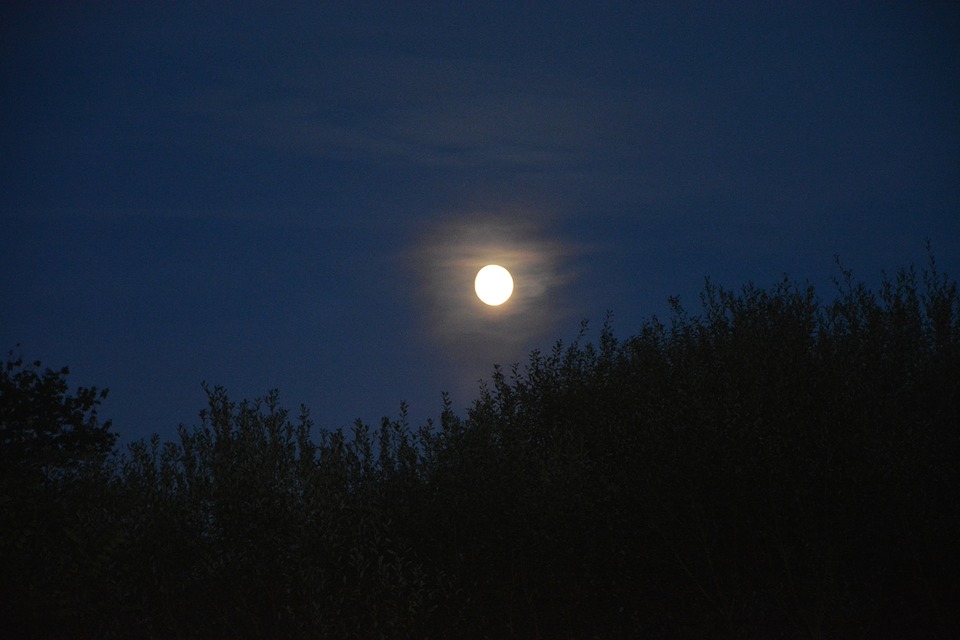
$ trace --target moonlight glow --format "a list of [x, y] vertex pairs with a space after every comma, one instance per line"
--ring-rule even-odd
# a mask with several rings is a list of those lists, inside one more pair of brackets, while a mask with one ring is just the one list
[[492, 306], [500, 305], [510, 298], [513, 291], [513, 280], [509, 272], [504, 268], [498, 265], [487, 265], [478, 271], [475, 281], [475, 289], [478, 297], [486, 304]]

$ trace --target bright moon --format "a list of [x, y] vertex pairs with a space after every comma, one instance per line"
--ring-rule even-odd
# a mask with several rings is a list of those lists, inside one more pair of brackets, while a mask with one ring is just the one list
[[513, 290], [513, 280], [509, 272], [504, 268], [498, 265], [486, 265], [478, 272], [475, 281], [475, 289], [478, 297], [486, 304], [492, 306], [500, 305], [510, 298]]

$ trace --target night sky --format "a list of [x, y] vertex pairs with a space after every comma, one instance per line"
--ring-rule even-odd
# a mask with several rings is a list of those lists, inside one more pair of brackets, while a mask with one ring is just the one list
[[[786, 274], [832, 299], [836, 254], [855, 276], [875, 287], [885, 269], [926, 262], [925, 241], [930, 240], [940, 268], [955, 278], [960, 272], [960, 15], [957, 3], [896, 2], [615, 3], [518, 1], [498, 3], [189, 3], [4, 3], [0, 11], [0, 348], [71, 369], [71, 383], [111, 389], [101, 411], [126, 443], [154, 432], [171, 439], [179, 422], [194, 426], [205, 399], [200, 382], [223, 385], [239, 400], [277, 388], [286, 407], [306, 403], [319, 427], [332, 428], [397, 416], [403, 399], [415, 424], [439, 415], [443, 390], [462, 413], [495, 363], [524, 362], [529, 351], [575, 337], [581, 319], [597, 330], [609, 309], [617, 335], [630, 336], [651, 316], [667, 317], [671, 295], [696, 312], [705, 276], [721, 286], [772, 285]], [[503, 307], [485, 307], [472, 292], [474, 273], [491, 261], [512, 270], [517, 291]]]

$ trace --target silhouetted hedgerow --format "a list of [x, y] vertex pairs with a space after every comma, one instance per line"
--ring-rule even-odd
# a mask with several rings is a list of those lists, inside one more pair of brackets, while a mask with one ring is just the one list
[[[42, 453], [5, 471], [2, 556], [6, 628], [37, 636], [436, 638], [953, 637], [960, 631], [957, 534], [960, 523], [960, 301], [956, 284], [936, 272], [934, 262], [921, 275], [902, 269], [873, 293], [841, 269], [835, 300], [824, 304], [811, 289], [785, 279], [769, 289], [728, 290], [706, 283], [698, 315], [690, 315], [676, 299], [668, 322], [652, 318], [633, 337], [617, 339], [608, 321], [590, 344], [585, 324], [577, 341], [532, 354], [524, 367], [496, 368], [463, 418], [454, 412], [446, 395], [439, 421], [412, 429], [403, 404], [398, 419], [316, 434], [305, 407], [292, 419], [273, 391], [261, 400], [235, 404], [221, 387], [211, 388], [197, 428], [181, 428], [178, 442], [138, 442], [120, 455], [84, 457], [83, 472], [24, 476], [22, 470], [46, 468]], [[79, 420], [49, 411], [50, 403], [11, 361], [4, 379], [4, 405], [35, 397], [39, 434]], [[3, 456], [48, 446], [3, 410]], [[92, 396], [81, 389], [76, 409], [90, 411]], [[50, 374], [62, 397], [62, 376]]]

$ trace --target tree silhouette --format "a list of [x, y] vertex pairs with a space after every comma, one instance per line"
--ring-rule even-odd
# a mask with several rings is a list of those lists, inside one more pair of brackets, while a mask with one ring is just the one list
[[[585, 323], [576, 341], [532, 354], [525, 366], [496, 367], [463, 417], [455, 414], [446, 395], [438, 422], [411, 429], [404, 404], [396, 419], [315, 434], [305, 406], [293, 420], [272, 391], [259, 401], [234, 403], [223, 388], [207, 386], [208, 402], [195, 428], [181, 427], [177, 442], [140, 442], [96, 473], [56, 472], [47, 498], [74, 542], [26, 536], [18, 518], [4, 521], [22, 533], [4, 536], [4, 556], [15, 577], [53, 566], [58, 581], [32, 581], [5, 612], [29, 631], [78, 635], [167, 637], [240, 636], [392, 638], [847, 637], [954, 637], [959, 629], [956, 534], [960, 520], [960, 303], [956, 284], [931, 265], [921, 275], [902, 269], [874, 294], [841, 268], [835, 300], [824, 304], [812, 288], [785, 279], [768, 289], [726, 290], [707, 281], [695, 316], [675, 298], [667, 322], [652, 318], [633, 336], [618, 340], [608, 319], [592, 344]], [[22, 415], [47, 415], [44, 401]]]
[[[70, 395], [66, 379], [68, 368], [42, 370], [40, 361], [27, 365], [11, 351], [0, 372], [0, 533], [0, 590], [0, 613], [10, 633], [31, 629], [54, 634], [88, 606], [82, 591], [94, 585], [108, 569], [104, 555], [116, 541], [107, 521], [100, 518], [107, 481], [107, 461], [116, 438], [110, 431], [110, 422], [99, 423], [96, 408], [108, 393], [94, 388], [80, 388]], [[49, 617], [49, 611], [57, 611], [62, 615]]]
[[116, 438], [110, 431], [110, 422], [99, 424], [96, 408], [107, 395], [107, 390], [99, 391], [95, 388], [79, 388], [74, 395], [69, 395], [66, 377], [70, 370], [65, 367], [57, 371], [47, 368], [41, 372], [39, 360], [26, 367], [21, 357], [15, 358], [11, 350], [0, 374], [0, 455], [5, 475], [31, 476], [31, 480], [56, 479], [81, 473], [85, 467], [100, 465], [111, 451]]

